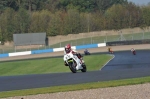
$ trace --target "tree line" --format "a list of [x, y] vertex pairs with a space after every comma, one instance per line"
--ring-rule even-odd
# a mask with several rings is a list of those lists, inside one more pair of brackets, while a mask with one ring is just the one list
[[118, 30], [124, 28], [128, 28], [139, 27], [143, 28], [144, 27], [150, 26], [150, 5], [140, 6], [136, 5], [133, 3], [126, 0], [1, 0], [0, 7], [0, 41], [4, 42], [13, 40], [13, 34], [20, 33], [27, 33], [46, 32], [48, 37], [49, 36], [64, 35], [81, 33], [82, 32], [86, 32], [106, 30], [113, 30], [111, 29]]

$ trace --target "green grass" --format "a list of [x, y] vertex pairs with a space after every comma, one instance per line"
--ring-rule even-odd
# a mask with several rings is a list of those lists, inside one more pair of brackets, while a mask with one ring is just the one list
[[[49, 58], [45, 59], [29, 60], [22, 61], [8, 62], [0, 63], [0, 76], [19, 75], [34, 74], [41, 74], [50, 73], [67, 72], [71, 72], [69, 68], [65, 66], [64, 65], [63, 57], [61, 58]], [[106, 62], [112, 58], [112, 56], [106, 55], [102, 54], [104, 55], [96, 55], [84, 56], [84, 59], [87, 66], [88, 71], [99, 70]]]

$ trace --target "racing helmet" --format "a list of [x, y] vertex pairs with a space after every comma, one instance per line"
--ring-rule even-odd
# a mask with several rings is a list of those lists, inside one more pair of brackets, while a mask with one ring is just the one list
[[71, 49], [71, 45], [69, 44], [68, 43], [65, 47], [65, 49], [66, 53], [70, 53]]
[[131, 51], [134, 51], [136, 49], [132, 48], [131, 47]]

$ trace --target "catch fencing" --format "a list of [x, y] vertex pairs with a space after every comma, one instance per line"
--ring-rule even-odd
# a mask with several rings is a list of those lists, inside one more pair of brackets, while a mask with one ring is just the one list
[[150, 44], [150, 39], [145, 39], [143, 40], [133, 40], [123, 41], [119, 41], [107, 42], [106, 45], [108, 46], [112, 46], [125, 45], [130, 45], [143, 44]]

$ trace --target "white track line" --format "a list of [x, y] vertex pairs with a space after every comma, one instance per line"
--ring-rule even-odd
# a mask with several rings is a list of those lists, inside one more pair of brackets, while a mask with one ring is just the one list
[[108, 61], [100, 70], [102, 70], [102, 68], [104, 68], [113, 58], [114, 60], [115, 55], [113, 54], [107, 54], [114, 57]]

